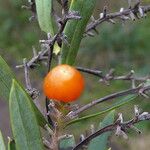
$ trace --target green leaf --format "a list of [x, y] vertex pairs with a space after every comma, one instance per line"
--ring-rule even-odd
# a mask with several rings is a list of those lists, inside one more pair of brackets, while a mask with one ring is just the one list
[[[108, 139], [111, 134], [111, 132], [107, 132], [97, 137], [91, 141], [88, 147], [88, 150], [104, 150], [108, 149], [107, 146]], [[115, 112], [114, 110], [110, 112], [109, 113], [106, 117], [105, 117], [101, 123], [100, 122], [99, 128], [103, 128], [113, 123], [114, 121]]]
[[16, 148], [15, 141], [9, 138], [8, 141], [8, 150], [16, 150]]
[[52, 37], [53, 35], [54, 37], [54, 31], [55, 33], [54, 29], [55, 25], [54, 27], [54, 19], [52, 13], [52, 0], [35, 0], [36, 4], [36, 8], [38, 20], [41, 30], [47, 33], [50, 33]]
[[[52, 9], [53, 0], [35, 0], [36, 4], [36, 8], [37, 14], [39, 25], [42, 31], [47, 32], [45, 33], [50, 33], [52, 37], [53, 36], [54, 36], [57, 30], [57, 25], [55, 21]], [[60, 52], [60, 48], [57, 43], [55, 43], [54, 48], [54, 53], [57, 54]]]
[[0, 95], [4, 100], [8, 100], [9, 99], [9, 95], [12, 81], [13, 77], [14, 79], [15, 77], [13, 73], [7, 64], [1, 56], [0, 57]]
[[6, 150], [5, 144], [3, 138], [1, 131], [0, 132], [0, 150]]
[[53, 127], [51, 126], [50, 126], [46, 120], [43, 115], [35, 105], [33, 102], [33, 100], [27, 95], [29, 100], [30, 100], [31, 105], [35, 113], [38, 123], [41, 127], [45, 128], [45, 125], [48, 124], [51, 129]]
[[65, 127], [66, 127], [72, 124], [83, 121], [89, 119], [93, 119], [93, 117], [96, 117], [101, 115], [110, 111], [118, 108], [128, 103], [133, 100], [137, 97], [135, 94], [131, 94], [125, 97], [126, 98], [121, 99], [113, 104], [112, 105], [111, 107], [106, 108], [103, 110], [97, 113], [96, 113], [89, 115], [76, 119], [73, 120], [68, 123], [67, 123]]
[[41, 138], [40, 131], [36, 118], [35, 114], [33, 109], [29, 98], [27, 95], [18, 83], [14, 80], [13, 81], [10, 93], [9, 107], [11, 124], [12, 130], [16, 145], [16, 149], [21, 150], [31, 150], [29, 149], [36, 150], [43, 150], [43, 146]]
[[[4, 100], [8, 101], [9, 99], [9, 95], [12, 82], [13, 79], [15, 79], [15, 76], [7, 64], [1, 56], [0, 57], [0, 95]], [[40, 126], [42, 127], [46, 126], [44, 125], [47, 124], [47, 122], [41, 113], [38, 109], [33, 102], [33, 100], [29, 97], [31, 103], [34, 110], [36, 114], [36, 116], [38, 120]]]
[[72, 149], [75, 145], [75, 140], [73, 135], [67, 135], [66, 137], [62, 138], [59, 142], [59, 149], [62, 150], [72, 150]]
[[[52, 11], [52, 5], [53, 1], [51, 0], [37, 0], [35, 1], [36, 3], [36, 8], [38, 19], [39, 25], [42, 31], [47, 32], [45, 33], [50, 33], [52, 37], [53, 36], [54, 36], [57, 29], [56, 27], [57, 27]], [[60, 52], [60, 48], [57, 43], [55, 43], [54, 48], [54, 53], [57, 54]]]
[[67, 39], [68, 43], [63, 43], [62, 47], [61, 56], [61, 63], [64, 64], [68, 64], [72, 65], [74, 62], [77, 55], [82, 38], [86, 27], [89, 20], [93, 12], [96, 2], [96, 0], [72, 0], [70, 8], [70, 11], [78, 11], [80, 15], [82, 18], [79, 20], [70, 20], [67, 24], [65, 28], [64, 33], [67, 37]]

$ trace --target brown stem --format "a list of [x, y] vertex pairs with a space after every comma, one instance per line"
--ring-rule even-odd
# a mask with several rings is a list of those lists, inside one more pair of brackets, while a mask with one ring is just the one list
[[112, 99], [121, 97], [126, 95], [133, 94], [139, 94], [139, 93], [141, 90], [143, 94], [144, 92], [150, 90], [150, 86], [144, 86], [146, 87], [139, 86], [135, 88], [133, 88], [126, 90], [111, 94], [102, 98], [94, 100], [91, 102], [81, 107], [77, 110], [75, 111], [71, 111], [70, 114], [69, 112], [67, 116], [70, 118], [74, 118], [78, 116], [78, 114], [79, 114], [84, 111], [87, 110], [92, 107], [102, 102], [107, 101]]
[[[85, 33], [87, 33], [92, 30], [93, 30], [99, 25], [104, 22], [110, 20], [108, 19], [113, 19], [124, 16], [129, 16], [131, 12], [136, 13], [134, 14], [139, 13], [138, 7], [136, 7], [132, 8], [126, 9], [121, 12], [120, 11], [118, 12], [107, 14], [103, 17], [96, 20], [88, 25], [86, 30]], [[145, 14], [146, 13], [149, 11], [150, 11], [150, 5], [146, 6], [140, 6]]]
[[128, 130], [127, 129], [132, 127], [133, 125], [142, 121], [149, 120], [150, 120], [150, 114], [148, 113], [144, 114], [144, 113], [142, 114], [138, 116], [137, 116], [129, 121], [121, 123], [122, 122], [117, 122], [116, 120], [116, 122], [105, 127], [101, 129], [90, 135], [74, 147], [73, 150], [77, 150], [83, 146], [83, 145], [88, 144], [91, 140], [100, 135], [104, 133], [109, 131], [113, 131], [116, 130], [117, 126], [119, 126], [123, 129], [124, 129]]

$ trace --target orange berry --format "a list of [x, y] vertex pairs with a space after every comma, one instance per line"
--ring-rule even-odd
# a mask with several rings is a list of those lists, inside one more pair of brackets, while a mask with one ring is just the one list
[[44, 80], [43, 89], [44, 93], [49, 99], [53, 99], [64, 102], [69, 102], [77, 100], [80, 96], [84, 89], [84, 79], [80, 72], [76, 69], [75, 68], [70, 66], [66, 64], [62, 64], [64, 65], [59, 65], [52, 69], [47, 75]]

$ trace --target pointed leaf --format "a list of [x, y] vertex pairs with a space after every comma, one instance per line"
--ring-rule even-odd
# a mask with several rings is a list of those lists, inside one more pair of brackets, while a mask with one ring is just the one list
[[59, 149], [62, 150], [72, 150], [72, 149], [75, 145], [75, 140], [73, 135], [66, 135], [68, 136], [60, 140], [59, 145]]
[[[4, 100], [8, 101], [9, 99], [9, 95], [12, 82], [13, 79], [15, 79], [15, 76], [7, 64], [1, 56], [0, 57], [0, 95]], [[40, 126], [42, 127], [46, 126], [44, 125], [48, 123], [47, 122], [41, 113], [38, 109], [33, 102], [34, 101], [30, 98], [29, 98], [33, 108], [36, 114], [36, 116], [38, 120]]]
[[[88, 147], [88, 150], [104, 150], [108, 149], [107, 146], [108, 139], [111, 134], [111, 132], [107, 132], [97, 137], [91, 141]], [[100, 122], [99, 128], [104, 128], [104, 127], [109, 125], [113, 123], [114, 122], [114, 118], [115, 112], [114, 110], [112, 111], [105, 117], [101, 123]]]
[[[56, 32], [57, 28], [57, 27], [54, 17], [52, 8], [53, 0], [35, 0], [36, 4], [36, 8], [38, 20], [41, 30], [47, 33], [50, 33], [52, 37], [53, 36], [54, 36]], [[55, 43], [54, 48], [54, 53], [57, 54], [60, 52], [60, 48], [57, 43]]]
[[82, 18], [79, 20], [70, 20], [67, 24], [65, 28], [64, 32], [67, 37], [68, 43], [63, 43], [62, 47], [61, 62], [63, 64], [68, 64], [72, 65], [74, 62], [77, 55], [77, 54], [81, 40], [83, 37], [84, 32], [88, 22], [93, 12], [95, 6], [96, 0], [72, 0], [70, 8], [70, 11], [78, 11], [80, 15]]
[[51, 129], [53, 127], [51, 126], [50, 126], [46, 120], [43, 115], [35, 105], [30, 97], [28, 97], [30, 101], [32, 107], [34, 111], [39, 125], [43, 128], [45, 128], [45, 125], [48, 124]]
[[27, 95], [18, 83], [14, 80], [13, 81], [10, 93], [9, 107], [11, 124], [13, 134], [16, 144], [16, 149], [21, 150], [26, 150], [30, 149], [35, 150], [43, 150], [43, 146], [42, 142], [39, 128], [34, 111], [31, 104], [29, 99]]
[[1, 131], [0, 132], [0, 150], [6, 150], [5, 144], [3, 138]]
[[110, 111], [118, 108], [125, 105], [126, 104], [133, 100], [138, 96], [134, 94], [131, 94], [125, 97], [126, 98], [121, 99], [113, 104], [112, 103], [111, 107], [106, 108], [103, 110], [97, 113], [96, 113], [89, 115], [79, 118], [73, 120], [68, 123], [67, 123], [65, 127], [66, 127], [72, 124], [83, 121], [89, 119], [93, 119], [93, 118], [101, 115]]
[[16, 150], [16, 148], [15, 141], [9, 138], [8, 145], [8, 150]]
[[36, 8], [38, 20], [41, 30], [47, 33], [50, 33], [52, 37], [53, 35], [54, 37], [54, 19], [52, 13], [52, 0], [35, 0], [36, 4]]
[[4, 100], [8, 100], [9, 99], [9, 95], [12, 81], [13, 77], [14, 79], [15, 77], [13, 73], [7, 64], [1, 56], [0, 57], [0, 95]]

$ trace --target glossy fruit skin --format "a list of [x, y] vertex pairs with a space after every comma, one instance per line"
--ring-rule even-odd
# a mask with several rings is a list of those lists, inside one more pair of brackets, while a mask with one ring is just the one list
[[82, 93], [84, 89], [84, 79], [83, 77], [79, 71], [73, 67], [66, 64], [61, 64], [63, 65], [59, 65], [52, 69], [47, 75], [44, 80], [43, 87], [44, 94], [50, 99], [52, 99], [64, 102], [70, 102], [74, 101], [78, 99]]

